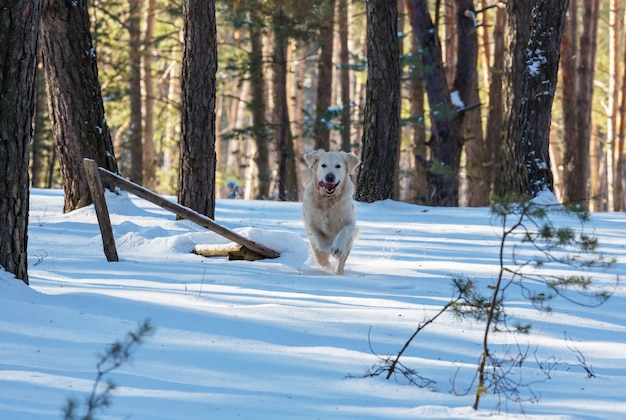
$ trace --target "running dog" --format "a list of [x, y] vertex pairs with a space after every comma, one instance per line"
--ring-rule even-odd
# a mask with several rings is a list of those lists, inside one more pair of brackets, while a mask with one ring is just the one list
[[329, 256], [336, 258], [335, 274], [344, 274], [344, 266], [358, 232], [356, 225], [356, 216], [353, 199], [354, 185], [350, 176], [360, 163], [360, 159], [355, 155], [344, 152], [329, 152], [321, 150], [314, 150], [305, 154], [304, 158], [312, 172], [312, 177], [305, 190], [303, 198], [302, 212], [304, 223], [309, 240], [311, 252], [318, 265], [326, 269], [330, 268]]

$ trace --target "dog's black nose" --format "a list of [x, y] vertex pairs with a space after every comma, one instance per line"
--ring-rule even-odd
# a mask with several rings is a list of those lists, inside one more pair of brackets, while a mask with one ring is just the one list
[[330, 183], [334, 183], [335, 181], [335, 175], [332, 173], [328, 173], [325, 177], [325, 182]]

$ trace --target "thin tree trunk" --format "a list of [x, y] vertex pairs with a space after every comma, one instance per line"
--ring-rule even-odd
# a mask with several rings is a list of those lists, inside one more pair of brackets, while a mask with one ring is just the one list
[[318, 149], [330, 150], [329, 108], [331, 103], [332, 90], [333, 50], [333, 44], [335, 5], [335, 0], [328, 0], [318, 7], [323, 7], [322, 13], [324, 17], [323, 22], [320, 28], [320, 51], [318, 65], [317, 89], [316, 102], [316, 117], [314, 131], [315, 148]]
[[489, 188], [489, 180], [485, 157], [486, 153], [482, 130], [480, 102], [478, 94], [478, 78], [477, 74], [478, 58], [478, 38], [476, 13], [473, 0], [456, 0], [457, 38], [457, 62], [453, 90], [458, 93], [463, 104], [456, 105], [466, 109], [459, 109], [462, 120], [463, 142], [465, 148], [466, 162], [467, 187], [469, 192], [467, 199], [467, 205], [476, 207], [488, 204]]
[[422, 53], [422, 63], [424, 71], [424, 80], [430, 106], [431, 120], [431, 136], [428, 142], [431, 153], [431, 160], [423, 163], [428, 166], [426, 204], [436, 206], [458, 206], [459, 171], [462, 142], [462, 138], [457, 120], [457, 113], [451, 101], [450, 94], [446, 81], [441, 54], [441, 49], [425, 0], [407, 0], [407, 4], [414, 34], [418, 39]]
[[287, 51], [288, 41], [282, 24], [285, 18], [283, 10], [278, 9], [274, 17], [274, 42], [273, 63], [274, 71], [273, 75], [274, 103], [274, 120], [275, 132], [274, 136], [277, 147], [279, 165], [278, 174], [278, 199], [282, 201], [289, 200], [297, 200], [298, 192], [295, 170], [293, 142], [290, 125], [287, 96]]
[[482, 84], [485, 90], [485, 93], [488, 97], [489, 93], [492, 67], [494, 59], [493, 48], [494, 41], [493, 36], [495, 29], [494, 19], [490, 19], [488, 11], [494, 9], [496, 10], [501, 9], [497, 4], [493, 7], [490, 0], [480, 0], [480, 10], [477, 12], [482, 16], [481, 23], [477, 29], [479, 34], [479, 59], [481, 68]]
[[[178, 173], [178, 165], [180, 152], [179, 143], [179, 133], [180, 125], [177, 120], [180, 114], [180, 106], [179, 101], [181, 97], [181, 67], [175, 59], [170, 61], [167, 79], [168, 86], [166, 100], [166, 117], [161, 155], [162, 155], [161, 181], [161, 185], [165, 187], [170, 194], [175, 194], [177, 189], [178, 181], [177, 177]], [[171, 53], [174, 56], [182, 56], [182, 46], [183, 32], [181, 29], [180, 34], [181, 42], [177, 42], [172, 46]]]
[[351, 129], [351, 108], [350, 83], [349, 52], [348, 43], [349, 31], [348, 18], [349, 0], [339, 0], [338, 10], [339, 12], [338, 19], [338, 23], [340, 43], [340, 69], [339, 74], [341, 93], [341, 101], [342, 105], [341, 116], [341, 150], [347, 152], [351, 152], [351, 139], [350, 135]]
[[[362, 78], [354, 77], [353, 96], [356, 102], [354, 107], [355, 113], [354, 119], [361, 122], [363, 119], [363, 114], [362, 110], [364, 109], [366, 101], [366, 81], [364, 84]], [[361, 155], [362, 149], [363, 125], [364, 124], [361, 123], [355, 124], [354, 131], [352, 135], [353, 152], [357, 155]], [[355, 50], [360, 52], [363, 57], [367, 57], [367, 46], [366, 37], [361, 37], [359, 46]]]
[[304, 122], [305, 118], [306, 95], [304, 93], [304, 85], [307, 73], [314, 65], [307, 60], [301, 58], [308, 56], [305, 45], [301, 42], [292, 41], [288, 61], [292, 63], [292, 67], [289, 72], [287, 85], [288, 89], [287, 97], [291, 99], [289, 102], [291, 119], [292, 137], [294, 140], [294, 170], [296, 174], [296, 180], [298, 187], [298, 200], [300, 200], [308, 179], [303, 179], [301, 175], [309, 173], [308, 167], [303, 158], [297, 159], [305, 154], [305, 139], [306, 135]]
[[[570, 0], [567, 27], [562, 47], [563, 51], [563, 57], [561, 75], [561, 82], [563, 86], [563, 112], [564, 126], [563, 137], [564, 147], [563, 170], [563, 201], [569, 203], [577, 203], [585, 207], [594, 208], [599, 207], [592, 197], [601, 189], [597, 171], [590, 171], [591, 155], [596, 153], [590, 149], [591, 133], [591, 107], [593, 92], [593, 83], [595, 59], [595, 47], [593, 43], [597, 32], [598, 10], [598, 0], [584, 1], [583, 20], [583, 26], [580, 35], [580, 47], [577, 46], [579, 33], [578, 28], [578, 0]], [[597, 185], [592, 188], [591, 184]]]
[[130, 157], [130, 170], [128, 175], [130, 180], [136, 183], [141, 184], [143, 180], [143, 149], [142, 142], [143, 120], [141, 90], [141, 60], [142, 56], [141, 47], [141, 0], [129, 0], [129, 16], [128, 29], [130, 41], [129, 48], [129, 66], [130, 114], [131, 122], [130, 129], [128, 133]]
[[[396, 163], [394, 184], [392, 194], [392, 199], [398, 201], [403, 201], [405, 195], [404, 190], [405, 180], [407, 171], [403, 170], [403, 166], [407, 166], [404, 161], [405, 150], [403, 146], [404, 131], [408, 127], [400, 125], [398, 131], [398, 146]], [[404, 17], [406, 14], [405, 10], [406, 6], [405, 2], [401, 0], [397, 2], [398, 10], [398, 17], [397, 30], [398, 34], [406, 34]], [[399, 71], [400, 75], [399, 92], [400, 110], [404, 109], [404, 99], [407, 97], [405, 84], [403, 83], [405, 79], [404, 70], [405, 66], [400, 64]], [[407, 58], [404, 46], [404, 37], [398, 36], [398, 53], [400, 57]]]
[[[618, 197], [616, 200], [616, 211], [626, 211], [626, 159], [624, 147], [626, 132], [626, 29], [623, 32], [623, 42], [622, 46], [624, 51], [623, 54], [622, 71], [621, 92], [621, 98], [619, 112], [617, 156], [617, 173], [616, 192]], [[624, 12], [622, 28], [626, 28], [626, 6]]]
[[447, 86], [452, 86], [455, 78], [455, 69], [457, 61], [457, 30], [455, 22], [455, 0], [439, 0], [434, 3], [441, 6], [435, 12], [437, 13], [435, 25], [435, 30], [440, 31], [443, 35], [443, 42], [441, 42], [443, 53], [443, 60], [446, 77]]
[[620, 49], [619, 34], [620, 36], [619, 26], [622, 22], [618, 20], [621, 1], [615, 0], [611, 0], [609, 7], [609, 73], [607, 114], [607, 147], [606, 151], [607, 155], [607, 206], [608, 211], [614, 211], [619, 200], [620, 189], [617, 171], [617, 164], [618, 158], [617, 153], [618, 131], [619, 95], [620, 84], [619, 71], [619, 57]]
[[[249, 81], [245, 81], [236, 84], [228, 95], [227, 100], [230, 112], [227, 113], [228, 116], [226, 125], [227, 129], [237, 132], [243, 127], [243, 121], [245, 106], [245, 98], [248, 97], [249, 85]], [[244, 153], [245, 147], [242, 137], [237, 135], [224, 139], [218, 137], [216, 140], [217, 144], [224, 144], [227, 146], [226, 165], [222, 166], [228, 171], [234, 173], [239, 177], [243, 174], [244, 160], [245, 158]], [[224, 130], [216, 130], [217, 134]], [[220, 155], [218, 155], [218, 163], [219, 159]]]
[[215, 115], [217, 52], [215, 9], [215, 0], [184, 0], [183, 7], [185, 40], [184, 45], [182, 75], [182, 108], [180, 166], [178, 200], [181, 205], [188, 207], [210, 218], [214, 218], [215, 204], [215, 186], [216, 164], [215, 143], [216, 139], [215, 126]]
[[154, 142], [154, 110], [155, 98], [152, 67], [153, 61], [153, 56], [154, 28], [156, 17], [156, 0], [147, 0], [146, 16], [145, 21], [146, 25], [143, 46], [143, 83], [145, 96], [144, 103], [143, 136], [143, 186], [154, 191], [157, 183], [156, 175], [157, 163], [158, 160]]
[[410, 126], [413, 151], [412, 159], [413, 169], [410, 182], [410, 188], [411, 194], [408, 201], [421, 204], [425, 204], [425, 200], [427, 187], [427, 171], [424, 165], [419, 162], [429, 161], [428, 150], [426, 143], [425, 106], [425, 91], [422, 61], [419, 52], [419, 44], [416, 36], [411, 36], [411, 63], [409, 67], [409, 71], [410, 85], [409, 89], [410, 103], [410, 118], [411, 122]]
[[578, 114], [577, 107], [579, 91], [578, 82], [577, 64], [580, 59], [577, 46], [578, 34], [578, 0], [570, 0], [562, 44], [562, 56], [560, 68], [560, 80], [562, 96], [563, 132], [563, 186], [562, 201], [566, 203], [574, 201], [587, 200], [587, 192], [588, 176], [580, 172], [580, 168], [575, 167], [578, 137], [577, 132], [578, 128], [577, 123]]
[[250, 66], [251, 98], [250, 108], [252, 113], [252, 132], [256, 146], [256, 152], [254, 156], [254, 161], [257, 169], [258, 177], [258, 183], [255, 198], [260, 199], [268, 199], [270, 196], [271, 178], [272, 174], [269, 162], [269, 148], [270, 134], [268, 130], [268, 122], [266, 118], [267, 109], [263, 59], [263, 41], [262, 28], [255, 23], [250, 26], [250, 37], [251, 49], [249, 54]]
[[494, 193], [501, 177], [502, 168], [501, 161], [503, 131], [502, 133], [503, 117], [503, 85], [504, 63], [504, 32], [506, 16], [506, 10], [502, 7], [497, 7], [493, 32], [493, 62], [490, 73], [489, 100], [489, 107], [485, 141], [490, 160], [490, 191]]
[[49, 128], [49, 124], [50, 117], [47, 111], [47, 107], [45, 89], [45, 83], [43, 71], [38, 70], [36, 75], [35, 100], [34, 131], [31, 146], [31, 186], [34, 188], [44, 188], [46, 184], [46, 176], [47, 172], [46, 163], [54, 147], [53, 137]]
[[589, 150], [592, 133], [591, 126], [591, 120], [596, 48], [596, 42], [599, 14], [599, 0], [584, 0], [583, 5], [583, 26], [580, 36], [580, 43], [577, 76], [579, 91], [577, 92], [576, 117], [577, 130], [573, 153], [572, 167], [575, 173], [568, 181], [575, 182], [571, 189], [570, 201], [579, 202], [584, 206], [590, 198], [588, 181], [591, 177], [591, 198], [589, 205], [591, 210], [605, 209], [602, 204], [601, 193], [601, 181], [598, 177], [598, 171], [590, 171]]

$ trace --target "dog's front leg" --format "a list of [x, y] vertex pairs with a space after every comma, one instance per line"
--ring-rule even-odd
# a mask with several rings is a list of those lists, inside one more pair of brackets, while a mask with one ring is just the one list
[[325, 241], [316, 234], [311, 232], [308, 232], [310, 247], [313, 256], [318, 265], [324, 268], [329, 268], [329, 248]]
[[338, 274], [344, 274], [344, 266], [348, 256], [350, 254], [354, 238], [357, 232], [356, 228], [352, 225], [346, 225], [337, 235], [330, 249], [331, 254], [337, 259], [335, 271]]

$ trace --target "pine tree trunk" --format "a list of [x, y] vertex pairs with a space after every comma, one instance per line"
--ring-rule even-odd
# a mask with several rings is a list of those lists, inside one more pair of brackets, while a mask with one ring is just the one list
[[[250, 39], [251, 49], [249, 54], [250, 66], [251, 96], [251, 102], [249, 106], [251, 110], [252, 114], [253, 135], [256, 146], [256, 152], [254, 156], [254, 160], [258, 174], [258, 184], [255, 198], [260, 199], [270, 199], [270, 194], [271, 180], [272, 174], [269, 162], [269, 149], [270, 135], [268, 129], [268, 122], [266, 118], [267, 106], [265, 97], [266, 93], [264, 76], [263, 53], [263, 41], [262, 28], [258, 25], [252, 24], [250, 27]], [[255, 18], [252, 23], [256, 22]]]
[[[565, 155], [571, 159], [566, 167], [572, 171], [564, 177], [567, 193], [565, 197], [567, 201], [579, 203], [584, 206], [589, 202], [589, 209], [598, 210], [602, 208], [600, 196], [602, 182], [599, 177], [599, 171], [590, 171], [590, 148], [592, 132], [591, 125], [591, 118], [596, 46], [595, 46], [599, 13], [599, 0], [584, 0], [583, 5], [583, 25], [580, 35], [580, 45], [577, 55], [577, 84], [575, 113], [576, 123], [576, 138], [565, 138]], [[588, 184], [591, 178], [591, 186]]]
[[153, 56], [154, 28], [156, 17], [156, 0], [147, 0], [146, 16], [145, 35], [143, 39], [143, 83], [145, 95], [143, 103], [144, 107], [143, 130], [143, 186], [151, 190], [156, 190], [157, 183], [156, 174], [157, 164], [158, 160], [154, 142], [154, 117], [155, 97], [152, 66], [153, 64]]
[[184, 24], [184, 41], [182, 79], [181, 151], [178, 200], [181, 205], [188, 207], [210, 218], [214, 218], [215, 206], [215, 185], [216, 163], [215, 143], [216, 139], [215, 126], [216, 75], [217, 67], [217, 44], [216, 35], [215, 0], [206, 1], [200, 0], [185, 0], [183, 4]]
[[35, 102], [35, 88], [37, 53], [37, 37], [40, 19], [41, 1], [35, 0], [29, 2], [13, 1], [5, 2], [0, 17], [0, 25], [3, 29], [0, 34], [0, 97], [0, 193], [0, 266], [27, 284], [29, 283], [27, 253], [29, 200], [29, 180], [28, 175], [29, 145], [32, 135], [32, 124]]
[[583, 27], [580, 40], [580, 56], [583, 61], [578, 64], [578, 82], [581, 87], [578, 98], [579, 102], [577, 109], [577, 124], [578, 147], [576, 151], [577, 160], [581, 162], [587, 161], [586, 177], [591, 179], [591, 191], [589, 195], [589, 185], [583, 190], [587, 192], [585, 198], [589, 198], [589, 209], [593, 211], [606, 211], [606, 177], [605, 156], [600, 150], [600, 146], [597, 147], [597, 158], [594, 164], [598, 170], [589, 170], [589, 160], [591, 154], [588, 150], [590, 143], [600, 144], [599, 136], [592, 140], [595, 131], [592, 123], [593, 101], [598, 25], [600, 14], [600, 0], [585, 0], [583, 4]]
[[493, 33], [493, 57], [490, 75], [489, 92], [489, 107], [485, 140], [490, 162], [490, 191], [494, 193], [501, 177], [502, 169], [501, 161], [502, 151], [503, 98], [504, 50], [504, 32], [506, 16], [505, 8], [497, 7]]
[[277, 147], [279, 168], [278, 173], [278, 199], [282, 201], [289, 200], [297, 200], [298, 195], [297, 182], [294, 183], [295, 173], [295, 166], [293, 144], [289, 117], [287, 95], [287, 53], [288, 39], [281, 24], [285, 18], [283, 10], [278, 10], [274, 17], [274, 22], [273, 83], [274, 105], [273, 116], [275, 129], [274, 137]]
[[620, 79], [619, 75], [620, 33], [619, 27], [623, 23], [617, 18], [620, 11], [621, 0], [611, 0], [609, 7], [609, 79], [607, 97], [608, 97], [607, 110], [608, 111], [606, 128], [607, 132], [607, 146], [606, 150], [607, 158], [607, 203], [608, 211], [613, 211], [618, 210], [621, 192], [621, 187], [617, 167], [618, 155], [617, 157], [619, 99]]
[[453, 90], [457, 92], [466, 109], [459, 110], [462, 121], [462, 133], [466, 156], [466, 174], [468, 194], [467, 205], [475, 207], [484, 206], [488, 203], [489, 189], [489, 180], [486, 162], [486, 153], [482, 130], [480, 102], [478, 94], [478, 78], [477, 74], [478, 58], [478, 39], [476, 13], [473, 0], [456, 0], [457, 42], [457, 62]]
[[333, 34], [334, 30], [335, 0], [328, 0], [319, 6], [322, 10], [323, 17], [320, 29], [320, 50], [318, 64], [317, 90], [316, 101], [316, 117], [314, 131], [315, 148], [318, 149], [330, 150], [330, 146], [329, 109], [331, 102], [332, 91], [333, 49], [334, 39]]
[[412, 161], [414, 169], [411, 176], [409, 201], [421, 204], [425, 204], [425, 200], [427, 187], [427, 169], [419, 162], [424, 162], [429, 160], [426, 142], [425, 109], [425, 91], [422, 61], [419, 52], [419, 44], [416, 36], [411, 36], [411, 63], [409, 67], [409, 71], [410, 85], [409, 89], [410, 105], [410, 116], [411, 122], [410, 126], [413, 151]]
[[422, 52], [421, 56], [424, 73], [424, 81], [430, 107], [431, 119], [431, 135], [428, 145], [430, 149], [430, 160], [422, 163], [428, 167], [425, 204], [436, 206], [458, 206], [459, 171], [462, 143], [462, 138], [457, 118], [457, 113], [452, 104], [443, 66], [440, 46], [425, 0], [408, 0], [407, 4], [414, 34], [417, 38]]
[[293, 144], [294, 159], [292, 159], [294, 175], [292, 182], [296, 185], [298, 193], [297, 198], [293, 197], [294, 200], [301, 200], [304, 189], [308, 180], [308, 176], [303, 180], [302, 174], [308, 175], [309, 171], [305, 161], [297, 158], [305, 155], [305, 139], [306, 135], [304, 122], [305, 118], [305, 104], [307, 99], [304, 93], [304, 86], [307, 75], [307, 73], [314, 64], [298, 58], [307, 55], [304, 43], [292, 40], [288, 58], [288, 62], [292, 63], [290, 71], [288, 72], [287, 93], [289, 108], [290, 121]]
[[[396, 163], [394, 185], [392, 195], [392, 199], [398, 201], [402, 201], [406, 195], [403, 190], [406, 171], [403, 170], [403, 166], [406, 167], [406, 162], [403, 144], [404, 136], [404, 131], [407, 127], [402, 125], [399, 127], [398, 150], [397, 152], [398, 156]], [[397, 4], [398, 21], [397, 28], [398, 34], [406, 34], [404, 15], [406, 16], [405, 10], [406, 6], [405, 2], [399, 0]], [[407, 97], [405, 84], [403, 83], [406, 79], [404, 72], [406, 61], [400, 67], [400, 78], [401, 82], [399, 87], [400, 109], [404, 109], [404, 98]], [[407, 55], [404, 49], [404, 38], [399, 35], [398, 44], [399, 50], [398, 52], [399, 56], [406, 60]]]
[[562, 96], [563, 132], [563, 141], [564, 147], [562, 163], [563, 169], [562, 176], [563, 180], [562, 201], [567, 203], [586, 199], [588, 176], [581, 172], [581, 168], [576, 168], [574, 158], [577, 147], [577, 108], [578, 98], [577, 63], [580, 58], [577, 47], [578, 33], [578, 0], [570, 0], [561, 50], [562, 55], [559, 74]]
[[349, 34], [348, 17], [348, 0], [339, 0], [338, 10], [339, 12], [338, 21], [340, 44], [340, 69], [339, 76], [341, 92], [341, 101], [342, 105], [341, 116], [341, 150], [347, 152], [351, 152], [351, 110], [350, 79], [348, 38]]
[[[626, 211], [626, 159], [624, 147], [626, 132], [626, 37], [625, 35], [623, 46], [623, 62], [621, 88], [621, 100], [619, 110], [618, 136], [616, 173], [616, 211]], [[626, 28], [626, 8], [624, 14], [622, 28]]]
[[560, 49], [568, 0], [534, 0], [528, 3], [520, 2], [511, 2], [506, 5], [509, 21], [509, 32], [507, 42], [510, 48], [506, 56], [509, 61], [505, 66], [505, 87], [508, 91], [508, 101], [505, 116], [505, 142], [508, 152], [505, 158], [507, 165], [505, 191], [526, 194], [533, 197], [545, 190], [553, 191], [553, 180], [551, 170], [549, 151], [549, 138], [551, 119], [551, 109], [556, 87]]
[[140, 26], [141, 20], [141, 0], [129, 0], [129, 14], [128, 29], [130, 41], [129, 50], [129, 63], [130, 67], [129, 82], [130, 104], [130, 116], [131, 122], [129, 130], [127, 134], [129, 141], [130, 163], [130, 170], [128, 174], [131, 181], [140, 184], [143, 182], [143, 148], [142, 144], [143, 124], [141, 89], [141, 30]]
[[[176, 189], [178, 184], [178, 165], [179, 159], [178, 135], [177, 135], [180, 125], [177, 120], [179, 114], [179, 107], [175, 105], [181, 96], [181, 67], [176, 60], [171, 60], [167, 72], [167, 77], [168, 85], [166, 99], [166, 117], [164, 131], [164, 136], [162, 154], [161, 183], [168, 194], [176, 193]], [[181, 29], [181, 42], [173, 44], [170, 53], [173, 57], [181, 56], [183, 32]], [[184, 25], [176, 25], [181, 28]]]
[[356, 197], [357, 201], [370, 202], [391, 198], [393, 190], [398, 155], [400, 106], [400, 87], [399, 44], [397, 30], [397, 0], [369, 0], [366, 5], [367, 25], [367, 45], [368, 59], [367, 94], [364, 115], [362, 166], [357, 179]]
[[52, 136], [49, 127], [49, 123], [50, 117], [47, 110], [47, 101], [45, 91], [45, 79], [42, 71], [37, 71], [36, 79], [34, 129], [33, 138], [31, 144], [31, 180], [30, 185], [34, 188], [44, 188], [47, 184], [47, 166], [54, 144]]
[[[92, 44], [89, 26], [90, 22], [86, 2], [69, 2], [62, 0], [50, 0], [44, 3], [42, 14], [40, 39], [47, 90], [48, 102], [57, 151], [60, 162], [64, 188], [64, 212], [68, 212], [88, 205], [92, 202], [83, 165], [83, 158], [94, 159], [98, 165], [114, 173], [118, 172], [109, 129], [105, 117], [98, 75], [96, 55]], [[113, 190], [114, 186], [105, 184], [106, 188]]]

